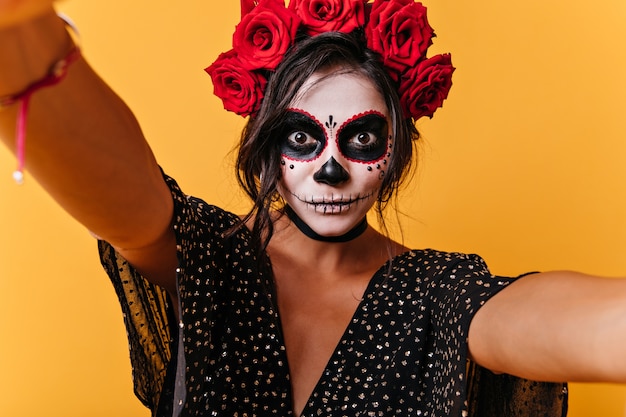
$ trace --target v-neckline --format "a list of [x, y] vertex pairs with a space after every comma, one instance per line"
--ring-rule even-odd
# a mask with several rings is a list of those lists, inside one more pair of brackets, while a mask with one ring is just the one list
[[[314, 395], [318, 391], [325, 381], [330, 366], [339, 356], [339, 350], [346, 340], [348, 334], [356, 323], [360, 322], [366, 303], [373, 297], [374, 289], [383, 283], [386, 276], [386, 271], [393, 262], [414, 252], [415, 251], [410, 249], [400, 253], [389, 259], [374, 272], [369, 280], [364, 292], [351, 317], [327, 360], [319, 378], [313, 388], [308, 397], [304, 408], [297, 415], [293, 409], [293, 395], [291, 383], [291, 376], [290, 369], [282, 323], [279, 309], [276, 306], [275, 311], [278, 321], [279, 335], [278, 333], [279, 342], [285, 353], [285, 360], [287, 372], [287, 378], [289, 385], [287, 403], [290, 407], [290, 414], [298, 417], [302, 417], [314, 404]], [[271, 261], [269, 264], [271, 269]]]

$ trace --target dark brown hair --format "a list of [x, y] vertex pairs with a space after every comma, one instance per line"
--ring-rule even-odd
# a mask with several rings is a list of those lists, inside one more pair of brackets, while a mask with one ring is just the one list
[[367, 48], [361, 30], [348, 34], [329, 32], [299, 40], [287, 54], [274, 73], [270, 74], [264, 98], [258, 113], [249, 120], [242, 133], [236, 164], [238, 182], [253, 201], [253, 207], [243, 221], [254, 219], [252, 231], [255, 247], [265, 250], [273, 232], [270, 209], [282, 201], [276, 187], [281, 176], [280, 138], [277, 134], [286, 110], [291, 105], [302, 86], [314, 73], [331, 69], [344, 72], [354, 72], [365, 76], [374, 84], [383, 97], [391, 115], [394, 149], [377, 198], [376, 212], [384, 228], [383, 210], [401, 183], [410, 167], [413, 150], [413, 142], [419, 135], [411, 119], [405, 119], [402, 112], [395, 83], [391, 79], [381, 64], [379, 56]]

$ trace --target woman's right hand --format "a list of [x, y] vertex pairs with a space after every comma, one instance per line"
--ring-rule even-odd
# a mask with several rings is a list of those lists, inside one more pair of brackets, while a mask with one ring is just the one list
[[10, 27], [35, 18], [51, 10], [53, 2], [52, 0], [0, 0], [0, 30], [4, 28]]

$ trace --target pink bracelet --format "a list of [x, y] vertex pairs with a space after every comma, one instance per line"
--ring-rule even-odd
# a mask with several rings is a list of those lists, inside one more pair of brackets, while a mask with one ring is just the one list
[[67, 55], [53, 65], [44, 77], [34, 82], [20, 92], [12, 95], [0, 97], [0, 109], [19, 103], [19, 107], [16, 128], [16, 146], [17, 168], [13, 174], [14, 180], [19, 184], [23, 183], [24, 175], [26, 128], [30, 99], [33, 94], [43, 88], [52, 86], [62, 81], [66, 74], [70, 65], [81, 57], [80, 49], [74, 45]]

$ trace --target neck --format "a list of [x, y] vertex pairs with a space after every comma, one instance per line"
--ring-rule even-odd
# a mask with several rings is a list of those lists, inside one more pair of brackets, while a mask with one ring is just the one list
[[337, 236], [324, 236], [317, 233], [304, 222], [293, 210], [290, 206], [285, 206], [285, 212], [293, 224], [304, 234], [311, 239], [324, 242], [341, 243], [350, 241], [358, 237], [366, 231], [368, 227], [366, 216], [353, 228], [344, 234]]

